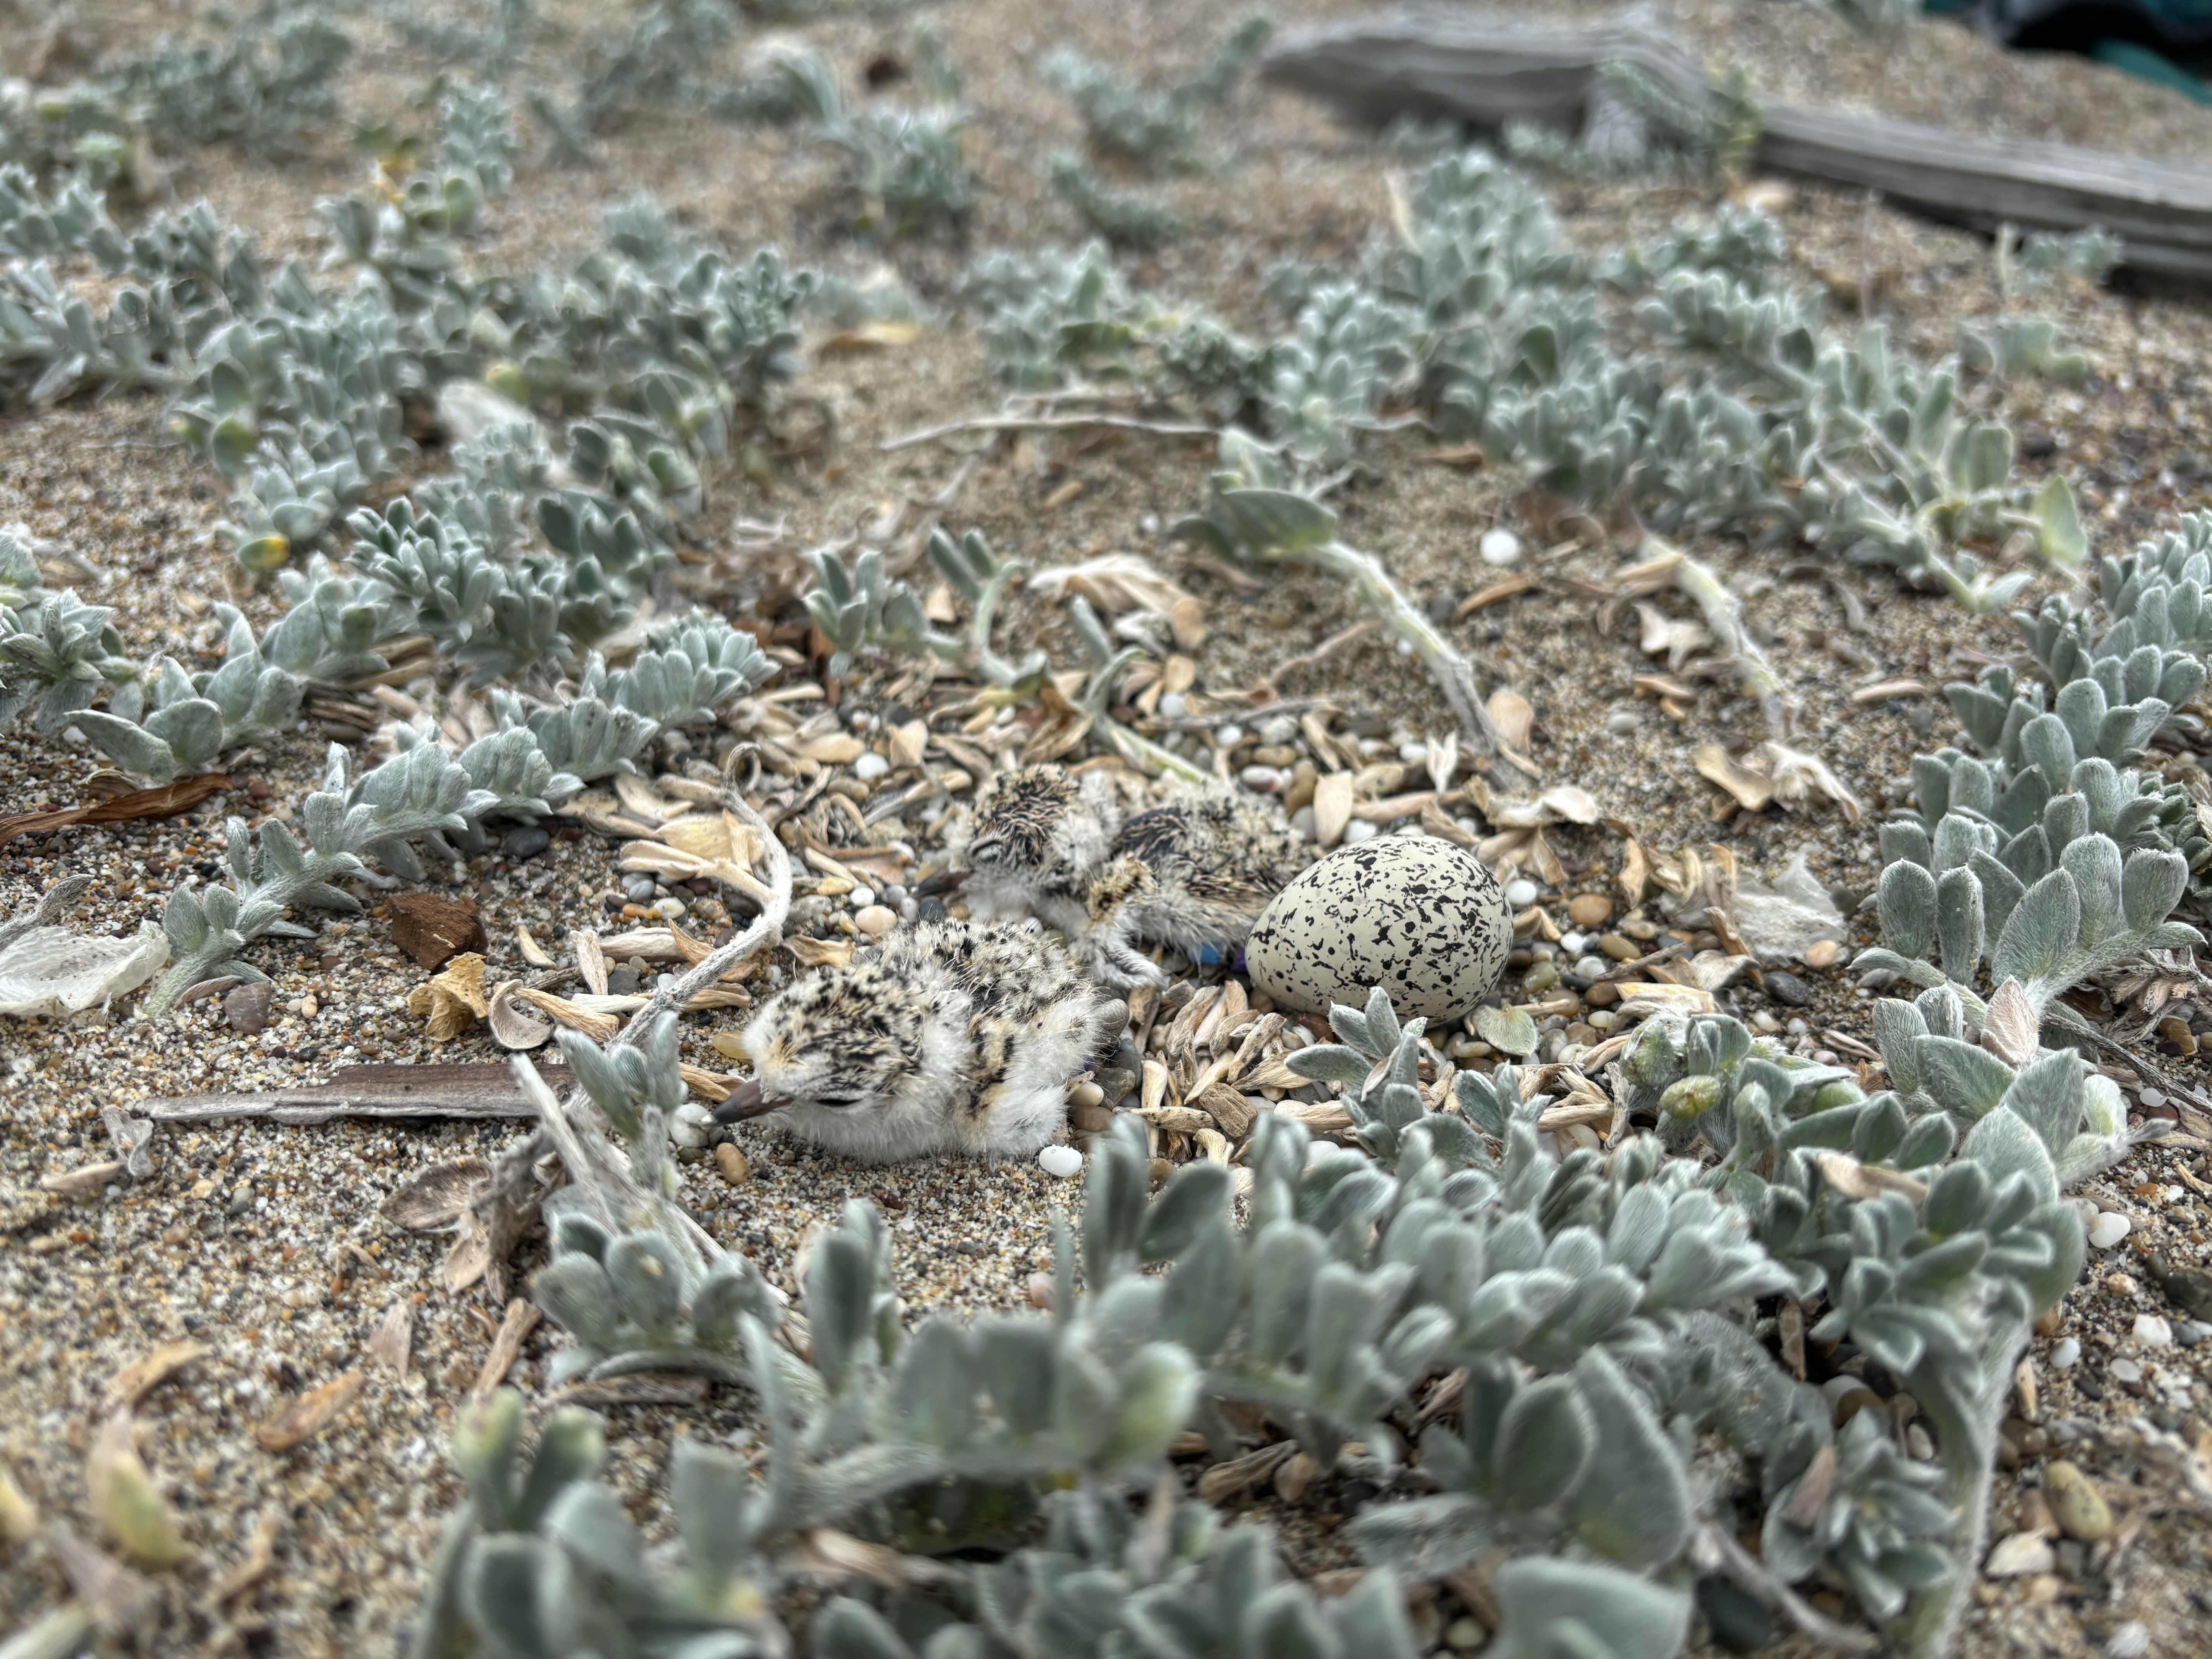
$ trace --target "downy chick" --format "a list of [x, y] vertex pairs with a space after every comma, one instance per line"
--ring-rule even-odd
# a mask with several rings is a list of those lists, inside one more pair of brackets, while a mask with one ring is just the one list
[[1270, 804], [1223, 781], [1192, 787], [1163, 805], [1122, 817], [1109, 782], [1097, 773], [1074, 777], [1055, 765], [1040, 765], [1000, 773], [979, 794], [965, 850], [972, 885], [994, 902], [1017, 901], [1073, 939], [1079, 939], [1086, 964], [1101, 981], [1117, 988], [1166, 981], [1164, 974], [1138, 951], [1139, 942], [1163, 944], [1189, 953], [1209, 945], [1228, 951], [1243, 944], [1261, 910], [1310, 856]]
[[1127, 1007], [1092, 987], [1058, 946], [1036, 932], [951, 921], [901, 929], [856, 964], [806, 975], [768, 1002], [747, 1024], [743, 1039], [755, 1076], [712, 1114], [723, 1123], [773, 1112], [799, 1137], [866, 1163], [884, 1163], [938, 1152], [1012, 1157], [1031, 1156], [1054, 1139], [1064, 1121], [1067, 1083], [1126, 1024]]

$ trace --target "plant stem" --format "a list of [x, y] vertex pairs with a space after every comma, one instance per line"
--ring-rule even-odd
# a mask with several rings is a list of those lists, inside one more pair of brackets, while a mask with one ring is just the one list
[[1936, 1368], [1931, 1357], [1924, 1357], [1908, 1377], [1908, 1390], [1936, 1429], [1948, 1483], [1948, 1498], [1958, 1516], [1953, 1574], [1946, 1584], [1916, 1600], [1904, 1617], [1904, 1632], [1912, 1653], [1923, 1659], [1946, 1659], [1969, 1592], [1978, 1578], [1988, 1534], [1988, 1509], [1998, 1434], [2013, 1370], [2027, 1344], [2029, 1327], [2015, 1322], [1993, 1330], [1977, 1373], [1963, 1376], [1949, 1368]]
[[1481, 756], [1495, 757], [1502, 746], [1477, 690], [1473, 666], [1398, 586], [1373, 556], [1334, 540], [1316, 545], [1271, 552], [1267, 557], [1310, 565], [1349, 581], [1358, 599], [1419, 654], [1443, 693], [1466, 738]]

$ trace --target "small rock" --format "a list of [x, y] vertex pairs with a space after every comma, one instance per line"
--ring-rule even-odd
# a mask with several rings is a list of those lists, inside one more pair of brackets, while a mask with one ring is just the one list
[[1479, 544], [1480, 555], [1485, 562], [1495, 566], [1508, 566], [1518, 561], [1522, 550], [1521, 540], [1514, 532], [1500, 528], [1491, 530], [1484, 534]]
[[714, 1161], [723, 1181], [732, 1188], [741, 1186], [750, 1178], [750, 1165], [743, 1152], [734, 1145], [726, 1141], [717, 1145], [713, 1151]]
[[624, 878], [623, 884], [624, 894], [631, 902], [643, 904], [652, 901], [657, 884], [650, 876], [633, 875]]
[[1776, 1000], [1794, 1007], [1810, 1006], [1814, 1000], [1812, 990], [1802, 980], [1784, 970], [1768, 968], [1764, 974], [1766, 990]]
[[1803, 959], [1808, 967], [1816, 969], [1825, 969], [1834, 964], [1843, 954], [1843, 946], [1832, 939], [1815, 941], [1804, 953]]
[[1773, 1637], [1772, 1619], [1765, 1607], [1748, 1593], [1729, 1580], [1714, 1575], [1698, 1579], [1694, 1590], [1697, 1607], [1710, 1628], [1715, 1644], [1730, 1653], [1751, 1653], [1766, 1645]]
[[2199, 1267], [2172, 1267], [2162, 1255], [2154, 1254], [2146, 1259], [2144, 1265], [2152, 1278], [2159, 1284], [2168, 1302], [2199, 1320], [2212, 1320], [2212, 1273]]
[[1067, 1100], [1070, 1107], [1095, 1107], [1102, 1105], [1105, 1099], [1104, 1091], [1097, 1083], [1085, 1080], [1071, 1087], [1067, 1092]]
[[425, 893], [402, 893], [389, 901], [389, 932], [393, 943], [423, 969], [435, 972], [458, 954], [485, 951], [489, 945], [482, 920], [475, 909], [462, 902]]
[[1346, 823], [1341, 840], [1345, 845], [1355, 845], [1374, 838], [1380, 834], [1379, 827], [1371, 821], [1354, 817]]
[[1456, 1652], [1471, 1652], [1483, 1646], [1487, 1639], [1487, 1633], [1484, 1626], [1472, 1617], [1462, 1616], [1455, 1620], [1443, 1629], [1443, 1643]]
[[1054, 1145], [1043, 1147], [1038, 1156], [1039, 1166], [1048, 1175], [1060, 1179], [1070, 1179], [1080, 1173], [1084, 1161], [1081, 1153], [1071, 1146]]
[[612, 995], [635, 995], [640, 989], [641, 977], [636, 969], [625, 964], [610, 970], [608, 976], [608, 991]]
[[2107, 1375], [2131, 1392], [2140, 1394], [2144, 1376], [2141, 1365], [2134, 1360], [2124, 1358], [2113, 1359], [2107, 1368]]
[[1071, 1128], [1079, 1134], [1097, 1134], [1109, 1133], [1115, 1112], [1105, 1104], [1085, 1104], [1071, 1103], [1068, 1115]]
[[1026, 1283], [1026, 1297], [1030, 1306], [1040, 1310], [1050, 1310], [1054, 1298], [1054, 1282], [1053, 1275], [1041, 1271], [1030, 1275]]
[[2099, 1542], [2112, 1532], [2113, 1520], [2109, 1506], [2089, 1478], [2073, 1462], [2055, 1459], [2046, 1468], [2044, 1482], [2045, 1497], [2055, 1519], [2067, 1535], [2087, 1543]]
[[2176, 1346], [2185, 1348], [2193, 1348], [2206, 1340], [2207, 1328], [2203, 1325], [2190, 1321], [2181, 1321], [2173, 1325], [2173, 1337]]
[[1607, 957], [1617, 962], [1628, 962], [1638, 959], [1645, 953], [1638, 944], [1618, 932], [1601, 934], [1596, 941], [1598, 949]]
[[2145, 1347], [2160, 1347], [2172, 1345], [2175, 1334], [2166, 1320], [2154, 1314], [2140, 1314], [2136, 1318], [2132, 1330], [2134, 1340]]
[[529, 860], [545, 851], [550, 845], [550, 833], [536, 825], [521, 825], [510, 830], [503, 839], [503, 850], [508, 858], [518, 860]]
[[2087, 1229], [2088, 1243], [2100, 1249], [2112, 1249], [2126, 1237], [2131, 1230], [2131, 1222], [2128, 1217], [2117, 1212], [2102, 1211]]
[[852, 763], [852, 770], [855, 777], [863, 781], [872, 782], [885, 775], [890, 768], [887, 757], [872, 751], [865, 751]]
[[683, 900], [672, 895], [655, 901], [651, 908], [664, 919], [673, 921], [679, 919], [685, 914], [687, 907]]
[[1916, 1422], [1907, 1425], [1905, 1439], [1908, 1455], [1916, 1461], [1924, 1462], [1933, 1462], [1936, 1456], [1936, 1449], [1930, 1437], [1922, 1424]]
[[928, 896], [915, 902], [915, 921], [921, 922], [934, 922], [945, 921], [949, 914], [947, 906], [941, 899]]
[[2023, 1492], [2019, 1505], [2018, 1532], [2032, 1534], [2051, 1540], [2060, 1536], [2060, 1529], [2040, 1489], [2031, 1487]]
[[2034, 1532], [2020, 1532], [2001, 1540], [1990, 1551], [1985, 1561], [1984, 1576], [1993, 1579], [2019, 1577], [2051, 1571], [2056, 1565], [2056, 1556], [2050, 1543]]
[[229, 1028], [244, 1035], [257, 1035], [266, 1028], [274, 988], [272, 984], [264, 981], [239, 986], [225, 995], [222, 1005], [225, 1019]]
[[1507, 902], [1517, 909], [1534, 903], [1539, 896], [1540, 890], [1535, 883], [1525, 878], [1518, 878], [1505, 884], [1504, 896]]
[[861, 932], [872, 937], [879, 937], [889, 933], [897, 925], [897, 913], [880, 903], [861, 908], [854, 915], [854, 923]]
[[1610, 919], [1613, 908], [1610, 901], [1601, 895], [1583, 893], [1571, 900], [1568, 906], [1568, 916], [1577, 927], [1586, 930], [1601, 927]]

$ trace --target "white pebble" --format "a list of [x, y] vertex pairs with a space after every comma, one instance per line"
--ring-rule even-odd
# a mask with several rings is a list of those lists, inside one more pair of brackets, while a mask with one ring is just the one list
[[1472, 817], [1462, 816], [1454, 820], [1455, 825], [1465, 834], [1473, 836], [1481, 835], [1481, 827]]
[[1479, 544], [1480, 556], [1485, 562], [1496, 566], [1504, 566], [1514, 563], [1520, 558], [1522, 550], [1521, 540], [1514, 532], [1503, 529], [1494, 529], [1485, 533]]
[[1413, 765], [1425, 763], [1428, 756], [1428, 748], [1425, 742], [1414, 740], [1401, 744], [1398, 750], [1399, 759], [1407, 764]]
[[1303, 842], [1310, 844], [1317, 839], [1315, 814], [1311, 805], [1301, 807], [1290, 817], [1289, 828]]
[[1244, 787], [1257, 793], [1279, 793], [1283, 786], [1283, 775], [1276, 768], [1255, 764], [1242, 769], [1238, 777]]
[[1277, 746], [1288, 745], [1298, 734], [1298, 727], [1295, 720], [1286, 715], [1275, 715], [1263, 721], [1257, 726], [1257, 735], [1263, 744]]
[[2058, 1342], [2050, 1353], [2047, 1363], [2053, 1370], [2063, 1370], [2072, 1369], [2079, 1361], [2081, 1357], [2081, 1345], [2077, 1339], [2069, 1336]]
[[1232, 748], [1243, 740], [1245, 735], [1241, 727], [1232, 722], [1217, 728], [1214, 735], [1218, 745], [1224, 749]]
[[1084, 1161], [1081, 1154], [1071, 1146], [1054, 1145], [1043, 1147], [1038, 1156], [1039, 1166], [1048, 1175], [1060, 1179], [1072, 1178], [1080, 1172]]
[[892, 930], [897, 924], [898, 915], [891, 909], [880, 904], [863, 908], [855, 915], [854, 922], [860, 932], [872, 937], [880, 937]]
[[1535, 902], [1540, 890], [1535, 883], [1525, 878], [1519, 878], [1507, 884], [1504, 889], [1504, 896], [1509, 904], [1517, 908], [1524, 908]]
[[2111, 1249], [2126, 1237], [2131, 1230], [2131, 1223], [2127, 1216], [2115, 1212], [2102, 1212], [2089, 1227], [2087, 1235], [2089, 1243], [2100, 1249]]
[[2172, 1345], [2173, 1333], [2168, 1322], [2160, 1316], [2147, 1313], [2136, 1315], [2131, 1332], [2135, 1340], [2145, 1347], [2161, 1347]]
[[2141, 1106], [2146, 1109], [2154, 1109], [2166, 1104], [2166, 1097], [2162, 1091], [2154, 1088], [2145, 1088], [2140, 1091], [2138, 1097]]
[[1185, 697], [1182, 693], [1170, 692], [1163, 696], [1158, 705], [1160, 715], [1169, 719], [1179, 719], [1185, 715], [1188, 706]]
[[1379, 833], [1378, 826], [1370, 820], [1353, 818], [1347, 823], [1343, 836], [1345, 844], [1355, 844], [1372, 838]]
[[1569, 932], [1562, 936], [1559, 942], [1560, 950], [1571, 957], [1577, 957], [1583, 954], [1587, 942], [1585, 936], [1578, 932]]
[[871, 907], [877, 902], [877, 896], [872, 889], [865, 885], [856, 885], [847, 896], [848, 906], [855, 911]]
[[684, 915], [686, 908], [683, 901], [671, 895], [658, 900], [651, 908], [664, 918], [672, 921]]
[[1625, 710], [1608, 714], [1604, 720], [1605, 729], [1615, 735], [1626, 735], [1635, 732], [1643, 723], [1639, 716], [1633, 713]]
[[1785, 1029], [1790, 1035], [1798, 1036], [1809, 1035], [1810, 1028], [1808, 1023], [1802, 1018], [1793, 1018], [1787, 1022]]
[[1573, 963], [1572, 973], [1583, 979], [1595, 980], [1606, 972], [1609, 965], [1605, 960], [1595, 955], [1583, 955]]
[[1309, 1144], [1308, 1167], [1317, 1165], [1338, 1155], [1342, 1149], [1334, 1142], [1316, 1139]]
[[871, 781], [882, 776], [890, 769], [890, 763], [887, 758], [872, 751], [864, 751], [852, 763], [852, 770], [855, 777], [864, 781]]

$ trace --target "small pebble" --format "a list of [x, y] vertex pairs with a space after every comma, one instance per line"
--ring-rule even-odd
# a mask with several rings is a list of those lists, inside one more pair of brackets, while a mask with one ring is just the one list
[[1524, 908], [1535, 902], [1540, 891], [1535, 883], [1525, 878], [1518, 878], [1505, 884], [1504, 896], [1508, 903], [1516, 908]]
[[681, 918], [685, 913], [687, 908], [684, 901], [672, 895], [657, 900], [651, 907], [653, 911], [664, 918], [672, 921]]
[[1276, 793], [1280, 792], [1285, 783], [1284, 775], [1275, 767], [1255, 764], [1243, 769], [1239, 774], [1239, 781], [1247, 788], [1261, 793]]
[[1084, 1161], [1081, 1153], [1071, 1146], [1055, 1145], [1044, 1147], [1038, 1155], [1039, 1164], [1047, 1174], [1060, 1179], [1072, 1178], [1081, 1171]]
[[1610, 964], [1603, 958], [1595, 955], [1583, 955], [1574, 963], [1572, 971], [1577, 976], [1587, 980], [1594, 980], [1607, 971]]
[[1482, 1647], [1487, 1639], [1487, 1633], [1484, 1626], [1471, 1617], [1462, 1616], [1447, 1626], [1443, 1632], [1443, 1640], [1447, 1646], [1459, 1652], [1470, 1652]]
[[1794, 1018], [1787, 1022], [1785, 1028], [1789, 1034], [1795, 1036], [1808, 1036], [1810, 1029], [1807, 1022], [1801, 1018]]
[[1704, 1616], [1716, 1644], [1729, 1653], [1748, 1654], [1765, 1647], [1774, 1637], [1772, 1616], [1758, 1600], [1729, 1579], [1715, 1575], [1698, 1579], [1694, 1593], [1698, 1611]]
[[1584, 954], [1588, 942], [1581, 933], [1571, 932], [1563, 935], [1559, 943], [1559, 949], [1570, 957], [1578, 957]]
[[244, 1035], [256, 1035], [266, 1028], [274, 986], [264, 981], [238, 986], [225, 995], [222, 1005], [225, 1020], [229, 1028]]
[[1803, 981], [1784, 970], [1768, 968], [1764, 975], [1766, 989], [1771, 996], [1787, 1006], [1802, 1007], [1810, 1006], [1814, 1000], [1811, 989]]
[[2135, 1320], [2131, 1333], [2135, 1340], [2145, 1347], [2161, 1347], [2172, 1345], [2175, 1334], [2166, 1320], [2156, 1314], [2138, 1314]]
[[865, 909], [877, 904], [877, 895], [872, 889], [864, 885], [854, 887], [847, 897], [848, 905], [855, 911]]
[[1188, 708], [1187, 702], [1182, 693], [1169, 692], [1161, 697], [1158, 707], [1159, 714], [1167, 719], [1181, 719], [1187, 714]]
[[1610, 901], [1601, 895], [1583, 894], [1571, 898], [1568, 905], [1568, 916], [1577, 927], [1586, 929], [1600, 927], [1611, 918], [1613, 908]]
[[869, 905], [857, 911], [854, 919], [854, 924], [861, 932], [872, 937], [879, 937], [889, 933], [896, 926], [899, 919], [897, 913], [883, 905]]
[[854, 761], [851, 769], [855, 777], [864, 781], [872, 781], [883, 776], [890, 769], [887, 757], [870, 750], [865, 751]]
[[1097, 1082], [1086, 1080], [1070, 1087], [1066, 1097], [1071, 1107], [1095, 1107], [1103, 1103], [1105, 1097], [1103, 1088]]
[[1245, 734], [1240, 726], [1233, 723], [1227, 723], [1215, 730], [1214, 737], [1218, 746], [1224, 749], [1231, 749], [1244, 740]]
[[1603, 723], [1607, 732], [1617, 736], [1627, 736], [1638, 731], [1643, 723], [1640, 716], [1632, 712], [1623, 710], [1608, 714]]
[[1635, 961], [1645, 953], [1637, 943], [1618, 933], [1610, 933], [1600, 936], [1596, 943], [1601, 953], [1617, 962]]
[[1347, 845], [1358, 843], [1373, 838], [1380, 833], [1379, 826], [1371, 821], [1355, 817], [1347, 822], [1343, 836], [1343, 841]]
[[1420, 740], [1412, 740], [1401, 744], [1398, 750], [1398, 757], [1401, 761], [1409, 765], [1416, 765], [1425, 762], [1428, 755], [1428, 745]]
[[2077, 1364], [2081, 1358], [2081, 1349], [2078, 1340], [2070, 1336], [2059, 1340], [2049, 1355], [2048, 1363], [2052, 1370], [2069, 1370]]
[[636, 994], [640, 988], [641, 977], [637, 970], [625, 964], [609, 970], [608, 988], [611, 994], [618, 995]]
[[2063, 1530], [2069, 1536], [2087, 1543], [2099, 1542], [2112, 1533], [2113, 1523], [2110, 1508], [2088, 1477], [2074, 1463], [2063, 1459], [2052, 1462], [2045, 1473], [2044, 1491], [2046, 1502]]
[[523, 825], [509, 830], [503, 840], [503, 848], [508, 858], [519, 860], [530, 859], [545, 851], [551, 842], [550, 832], [536, 825]]
[[641, 904], [648, 903], [653, 900], [655, 890], [655, 883], [650, 876], [633, 875], [625, 878], [623, 884], [624, 894], [630, 902]]
[[2193, 1348], [2206, 1340], [2208, 1327], [2195, 1322], [2184, 1320], [2173, 1324], [2173, 1339], [2176, 1346], [2185, 1348]]
[[2088, 1229], [2088, 1242], [2098, 1249], [2111, 1249], [2127, 1237], [2132, 1227], [2129, 1217], [2116, 1212], [2105, 1211], [2100, 1212]]
[[1817, 941], [1805, 951], [1803, 959], [1807, 966], [1817, 969], [1825, 969], [1834, 964], [1843, 954], [1843, 946], [1836, 941], [1825, 939]]
[[709, 1039], [711, 1047], [723, 1057], [735, 1060], [744, 1060], [746, 1055], [739, 1033], [731, 1030], [717, 1031]]
[[1523, 550], [1521, 540], [1514, 532], [1501, 528], [1491, 530], [1484, 534], [1479, 544], [1480, 555], [1485, 562], [1495, 566], [1508, 566], [1518, 561]]
[[743, 1185], [748, 1180], [750, 1172], [749, 1164], [743, 1153], [735, 1145], [726, 1141], [715, 1146], [713, 1155], [718, 1171], [725, 1182], [732, 1188]]

